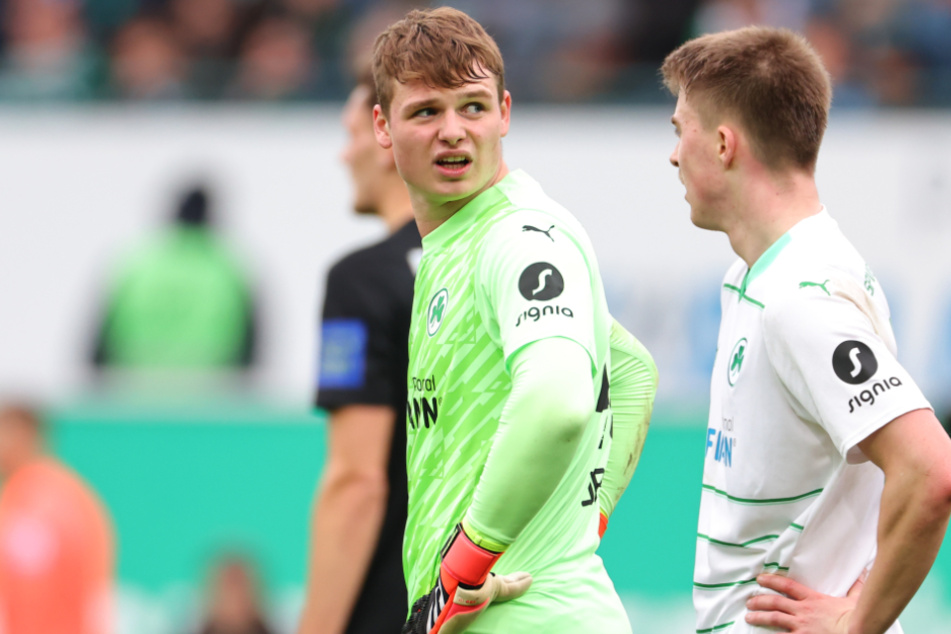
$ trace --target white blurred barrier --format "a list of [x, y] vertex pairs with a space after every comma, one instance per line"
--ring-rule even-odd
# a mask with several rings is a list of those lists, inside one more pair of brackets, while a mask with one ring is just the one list
[[[110, 260], [160, 225], [173, 206], [178, 187], [205, 174], [214, 186], [224, 232], [243, 254], [258, 280], [263, 308], [263, 360], [258, 377], [262, 390], [303, 403], [309, 399], [317, 343], [313, 326], [327, 266], [345, 251], [383, 235], [381, 225], [351, 215], [349, 181], [337, 158], [344, 140], [336, 107], [281, 110], [172, 107], [163, 109], [0, 110], [0, 299], [0, 390], [25, 388], [56, 399], [81, 389], [88, 377], [85, 361]], [[704, 401], [715, 342], [719, 280], [733, 256], [725, 236], [694, 229], [675, 170], [666, 162], [675, 142], [667, 109], [518, 107], [517, 99], [505, 152], [511, 168], [524, 168], [585, 223], [599, 253], [612, 311], [650, 347], [661, 370], [661, 397]], [[818, 178], [823, 201], [867, 259], [890, 297], [902, 358], [936, 404], [948, 404], [951, 381], [951, 113], [906, 112], [834, 115], [820, 159]]]

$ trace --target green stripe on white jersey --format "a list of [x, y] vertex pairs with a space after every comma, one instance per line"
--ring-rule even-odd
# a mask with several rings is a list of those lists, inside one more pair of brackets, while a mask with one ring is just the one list
[[[472, 502], [511, 384], [506, 361], [524, 345], [549, 337], [565, 337], [581, 344], [591, 357], [592, 387], [598, 397], [607, 368], [610, 322], [597, 263], [587, 235], [571, 214], [545, 195], [536, 181], [517, 170], [467, 204], [423, 240], [423, 255], [417, 274], [410, 337], [407, 418], [408, 519], [404, 541], [404, 566], [410, 603], [432, 589], [438, 574], [441, 547]], [[604, 404], [594, 413], [568, 471], [550, 498], [493, 568], [500, 574], [523, 569], [533, 574], [533, 585], [525, 596], [507, 604], [493, 605], [477, 620], [473, 633], [501, 619], [508, 631], [570, 632], [573, 615], [582, 614], [601, 632], [629, 632], [628, 619], [597, 555], [598, 488], [610, 445], [610, 409]]]

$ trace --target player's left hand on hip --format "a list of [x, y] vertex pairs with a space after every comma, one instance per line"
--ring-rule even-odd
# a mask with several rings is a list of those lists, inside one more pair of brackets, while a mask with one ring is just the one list
[[753, 625], [777, 628], [793, 634], [837, 634], [848, 632], [849, 622], [864, 584], [864, 573], [853, 585], [845, 597], [832, 597], [813, 590], [787, 577], [771, 574], [762, 574], [756, 578], [760, 586], [781, 593], [780, 595], [770, 594], [757, 595], [749, 599], [746, 604], [749, 611], [746, 616], [746, 621]]
[[492, 602], [500, 602], [518, 598], [527, 591], [532, 582], [531, 576], [526, 572], [518, 572], [506, 575], [497, 575], [489, 571], [502, 554], [484, 549], [473, 543], [459, 524], [444, 550], [439, 577], [434, 588], [414, 604], [410, 618], [402, 629], [402, 634], [458, 634], [465, 631]]

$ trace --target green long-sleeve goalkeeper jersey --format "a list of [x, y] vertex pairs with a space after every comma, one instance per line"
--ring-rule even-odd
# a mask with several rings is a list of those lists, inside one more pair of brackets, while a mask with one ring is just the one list
[[[469, 632], [525, 631], [622, 633], [631, 631], [622, 606], [597, 554], [598, 491], [610, 446], [610, 411], [607, 392], [610, 320], [595, 255], [583, 228], [569, 212], [546, 196], [535, 181], [517, 170], [470, 202], [423, 239], [423, 256], [418, 269], [411, 329], [407, 414], [408, 519], [404, 544], [404, 566], [410, 602], [430, 591], [437, 579], [441, 549], [456, 523], [463, 520], [485, 466], [511, 386], [508, 362], [517, 351], [534, 341], [559, 336], [581, 344], [590, 358], [594, 408], [569, 468], [544, 506], [521, 531], [493, 569], [500, 574], [524, 569], [534, 576], [533, 586], [521, 599], [489, 607]], [[512, 487], [521, 486], [516, 474], [532, 465], [503, 465], [513, 473]]]

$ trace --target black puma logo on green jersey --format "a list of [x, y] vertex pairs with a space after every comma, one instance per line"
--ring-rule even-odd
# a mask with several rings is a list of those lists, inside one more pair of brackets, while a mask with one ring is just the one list
[[536, 232], [541, 233], [547, 236], [553, 243], [554, 241], [553, 237], [550, 235], [550, 231], [554, 228], [555, 225], [551, 225], [548, 230], [543, 230], [533, 226], [529, 225], [523, 225], [522, 230], [524, 232]]

